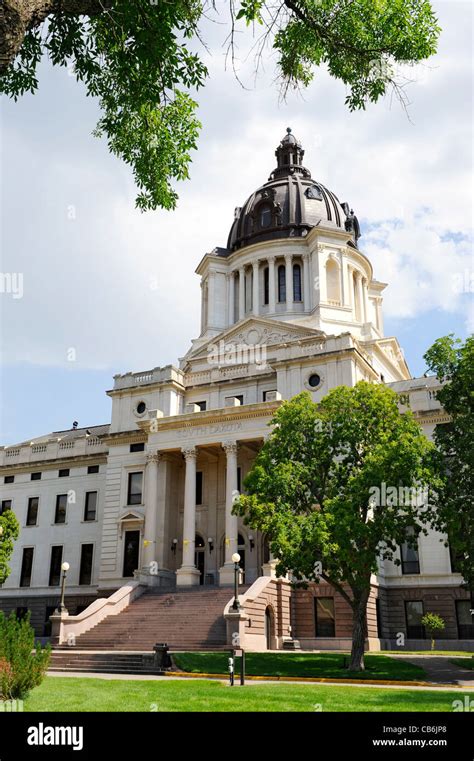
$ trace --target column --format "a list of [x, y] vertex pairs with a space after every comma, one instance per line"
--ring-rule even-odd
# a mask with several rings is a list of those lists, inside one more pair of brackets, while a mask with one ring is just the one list
[[275, 257], [273, 256], [268, 258], [269, 276], [269, 312], [274, 314], [275, 310]]
[[252, 309], [254, 316], [259, 314], [260, 299], [259, 298], [259, 262], [257, 261], [252, 264], [253, 271], [252, 280], [253, 293], [252, 294]]
[[292, 261], [292, 255], [288, 253], [285, 257], [285, 265], [286, 269], [285, 273], [286, 285], [286, 310], [289, 311], [293, 309], [293, 284]]
[[368, 298], [368, 282], [366, 278], [362, 278], [362, 282], [363, 304], [363, 322], [366, 323], [369, 321]]
[[185, 459], [184, 507], [183, 536], [183, 549], [182, 564], [176, 575], [177, 586], [187, 586], [198, 585], [200, 575], [195, 566], [194, 558], [195, 546], [196, 472], [196, 461], [197, 451], [195, 447], [192, 446], [181, 449]]
[[242, 266], [239, 270], [239, 321], [245, 317], [245, 271]]
[[362, 276], [360, 272], [357, 272], [356, 275], [357, 300], [356, 306], [360, 307], [357, 315], [357, 308], [356, 311], [356, 319], [361, 322], [364, 322], [364, 308], [363, 303], [364, 299], [363, 295]]
[[147, 452], [145, 474], [145, 506], [144, 555], [144, 565], [150, 574], [153, 570], [153, 563], [158, 562], [156, 547], [157, 523], [158, 472], [158, 467], [160, 459], [160, 455], [158, 451]]
[[235, 308], [234, 304], [235, 286], [235, 282], [234, 273], [232, 272], [227, 275], [228, 295], [228, 326], [234, 325], [234, 318]]
[[220, 567], [219, 578], [220, 585], [229, 585], [234, 583], [234, 564], [232, 561], [232, 555], [237, 552], [238, 542], [238, 517], [232, 514], [234, 497], [237, 493], [237, 450], [238, 446], [236, 441], [227, 441], [222, 443], [222, 447], [226, 453], [226, 495], [225, 518], [225, 557], [224, 566]]
[[309, 264], [309, 254], [305, 253], [302, 257], [303, 263], [303, 270], [302, 274], [303, 280], [304, 306], [304, 311], [310, 311], [312, 307], [310, 296], [310, 277], [311, 279]]

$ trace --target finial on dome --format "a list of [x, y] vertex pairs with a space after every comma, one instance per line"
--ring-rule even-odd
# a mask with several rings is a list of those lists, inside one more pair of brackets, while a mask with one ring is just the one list
[[275, 154], [277, 158], [277, 167], [273, 174], [277, 176], [287, 175], [296, 173], [303, 174], [310, 177], [310, 173], [304, 168], [302, 163], [304, 151], [300, 143], [294, 135], [291, 127], [286, 127], [286, 134], [281, 140], [279, 145], [276, 150]]
[[292, 131], [292, 128], [291, 127], [287, 127], [287, 129], [286, 130], [289, 135]]

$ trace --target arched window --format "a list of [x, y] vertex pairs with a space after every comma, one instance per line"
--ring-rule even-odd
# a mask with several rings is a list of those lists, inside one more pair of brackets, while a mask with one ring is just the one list
[[333, 259], [328, 259], [326, 266], [327, 288], [327, 300], [340, 304], [341, 300], [340, 283], [340, 271], [338, 265]]
[[286, 270], [284, 265], [280, 265], [278, 268], [278, 301], [281, 303], [286, 301]]
[[293, 300], [296, 302], [302, 302], [301, 277], [301, 267], [298, 263], [293, 266]]
[[264, 305], [268, 305], [269, 303], [269, 266], [265, 267], [263, 271], [264, 287]]
[[271, 226], [272, 220], [272, 208], [270, 204], [266, 203], [266, 204], [261, 205], [258, 211], [259, 224], [260, 228], [266, 228]]

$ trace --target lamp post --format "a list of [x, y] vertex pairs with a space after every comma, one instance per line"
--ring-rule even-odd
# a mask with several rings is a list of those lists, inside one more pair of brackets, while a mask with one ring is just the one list
[[232, 555], [232, 560], [234, 563], [234, 601], [232, 606], [232, 610], [236, 611], [240, 611], [240, 605], [238, 597], [238, 581], [240, 569], [239, 564], [240, 560], [240, 556], [237, 552]]
[[61, 593], [60, 602], [58, 608], [56, 609], [55, 614], [61, 614], [67, 611], [64, 600], [65, 594], [65, 587], [67, 571], [68, 571], [70, 567], [69, 563], [65, 561], [61, 566], [62, 573], [61, 588]]

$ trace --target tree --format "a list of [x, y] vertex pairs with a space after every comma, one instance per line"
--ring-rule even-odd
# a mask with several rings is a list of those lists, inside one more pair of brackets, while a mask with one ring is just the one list
[[433, 613], [426, 613], [421, 619], [421, 624], [425, 627], [429, 634], [431, 639], [431, 650], [435, 650], [435, 634], [444, 630], [445, 628], [445, 623], [443, 618]]
[[451, 334], [437, 340], [424, 356], [429, 370], [434, 372], [443, 385], [437, 393], [437, 398], [450, 417], [450, 422], [435, 426], [434, 439], [440, 453], [439, 467], [441, 476], [437, 497], [437, 528], [447, 534], [450, 546], [467, 589], [474, 595], [474, 393], [472, 380], [474, 376], [474, 336], [468, 337], [464, 343]]
[[[94, 134], [106, 136], [110, 150], [131, 166], [139, 192], [136, 202], [139, 209], [174, 208], [178, 197], [172, 183], [188, 178], [192, 150], [196, 148], [200, 124], [196, 116], [197, 104], [191, 94], [204, 85], [209, 72], [194, 48], [202, 42], [198, 23], [210, 13], [218, 14], [214, 3], [205, 0], [12, 0], [3, 0], [0, 10], [0, 91], [14, 98], [38, 90], [37, 65], [44, 55], [55, 65], [68, 66], [90, 95], [98, 98], [102, 114]], [[290, 86], [306, 86], [312, 80], [314, 68], [326, 65], [331, 75], [343, 81], [350, 90], [346, 101], [350, 109], [364, 108], [368, 101], [376, 102], [390, 87], [400, 92], [394, 66], [399, 62], [415, 63], [434, 55], [440, 30], [429, 0], [282, 0], [266, 2], [259, 0], [229, 0], [230, 33], [229, 45], [235, 65], [236, 29], [240, 23], [261, 25], [263, 30], [258, 46], [258, 61], [268, 46], [278, 52], [278, 69], [285, 89]]]
[[14, 541], [18, 538], [19, 532], [19, 524], [14, 512], [10, 509], [4, 511], [0, 516], [0, 585], [3, 584], [10, 574], [9, 561], [13, 552], [14, 546]]
[[366, 617], [372, 574], [377, 572], [379, 559], [393, 559], [398, 547], [403, 541], [414, 541], [420, 532], [426, 533], [431, 517], [431, 507], [426, 489], [433, 475], [431, 460], [434, 446], [424, 435], [410, 412], [399, 413], [396, 393], [386, 386], [360, 382], [351, 388], [342, 386], [330, 391], [320, 403], [314, 403], [307, 391], [282, 404], [274, 416], [272, 433], [261, 449], [245, 482], [247, 494], [240, 497], [235, 509], [253, 529], [259, 529], [268, 535], [272, 552], [278, 559], [277, 571], [280, 576], [290, 571], [297, 582], [325, 580], [348, 602], [353, 612], [351, 671], [364, 670], [364, 644], [367, 632]]
[[35, 643], [34, 630], [29, 621], [30, 613], [24, 619], [18, 619], [13, 611], [8, 618], [0, 611], [0, 699], [6, 700], [26, 698], [31, 690], [40, 684], [48, 667], [51, 650], [50, 644], [43, 648], [39, 643]]

